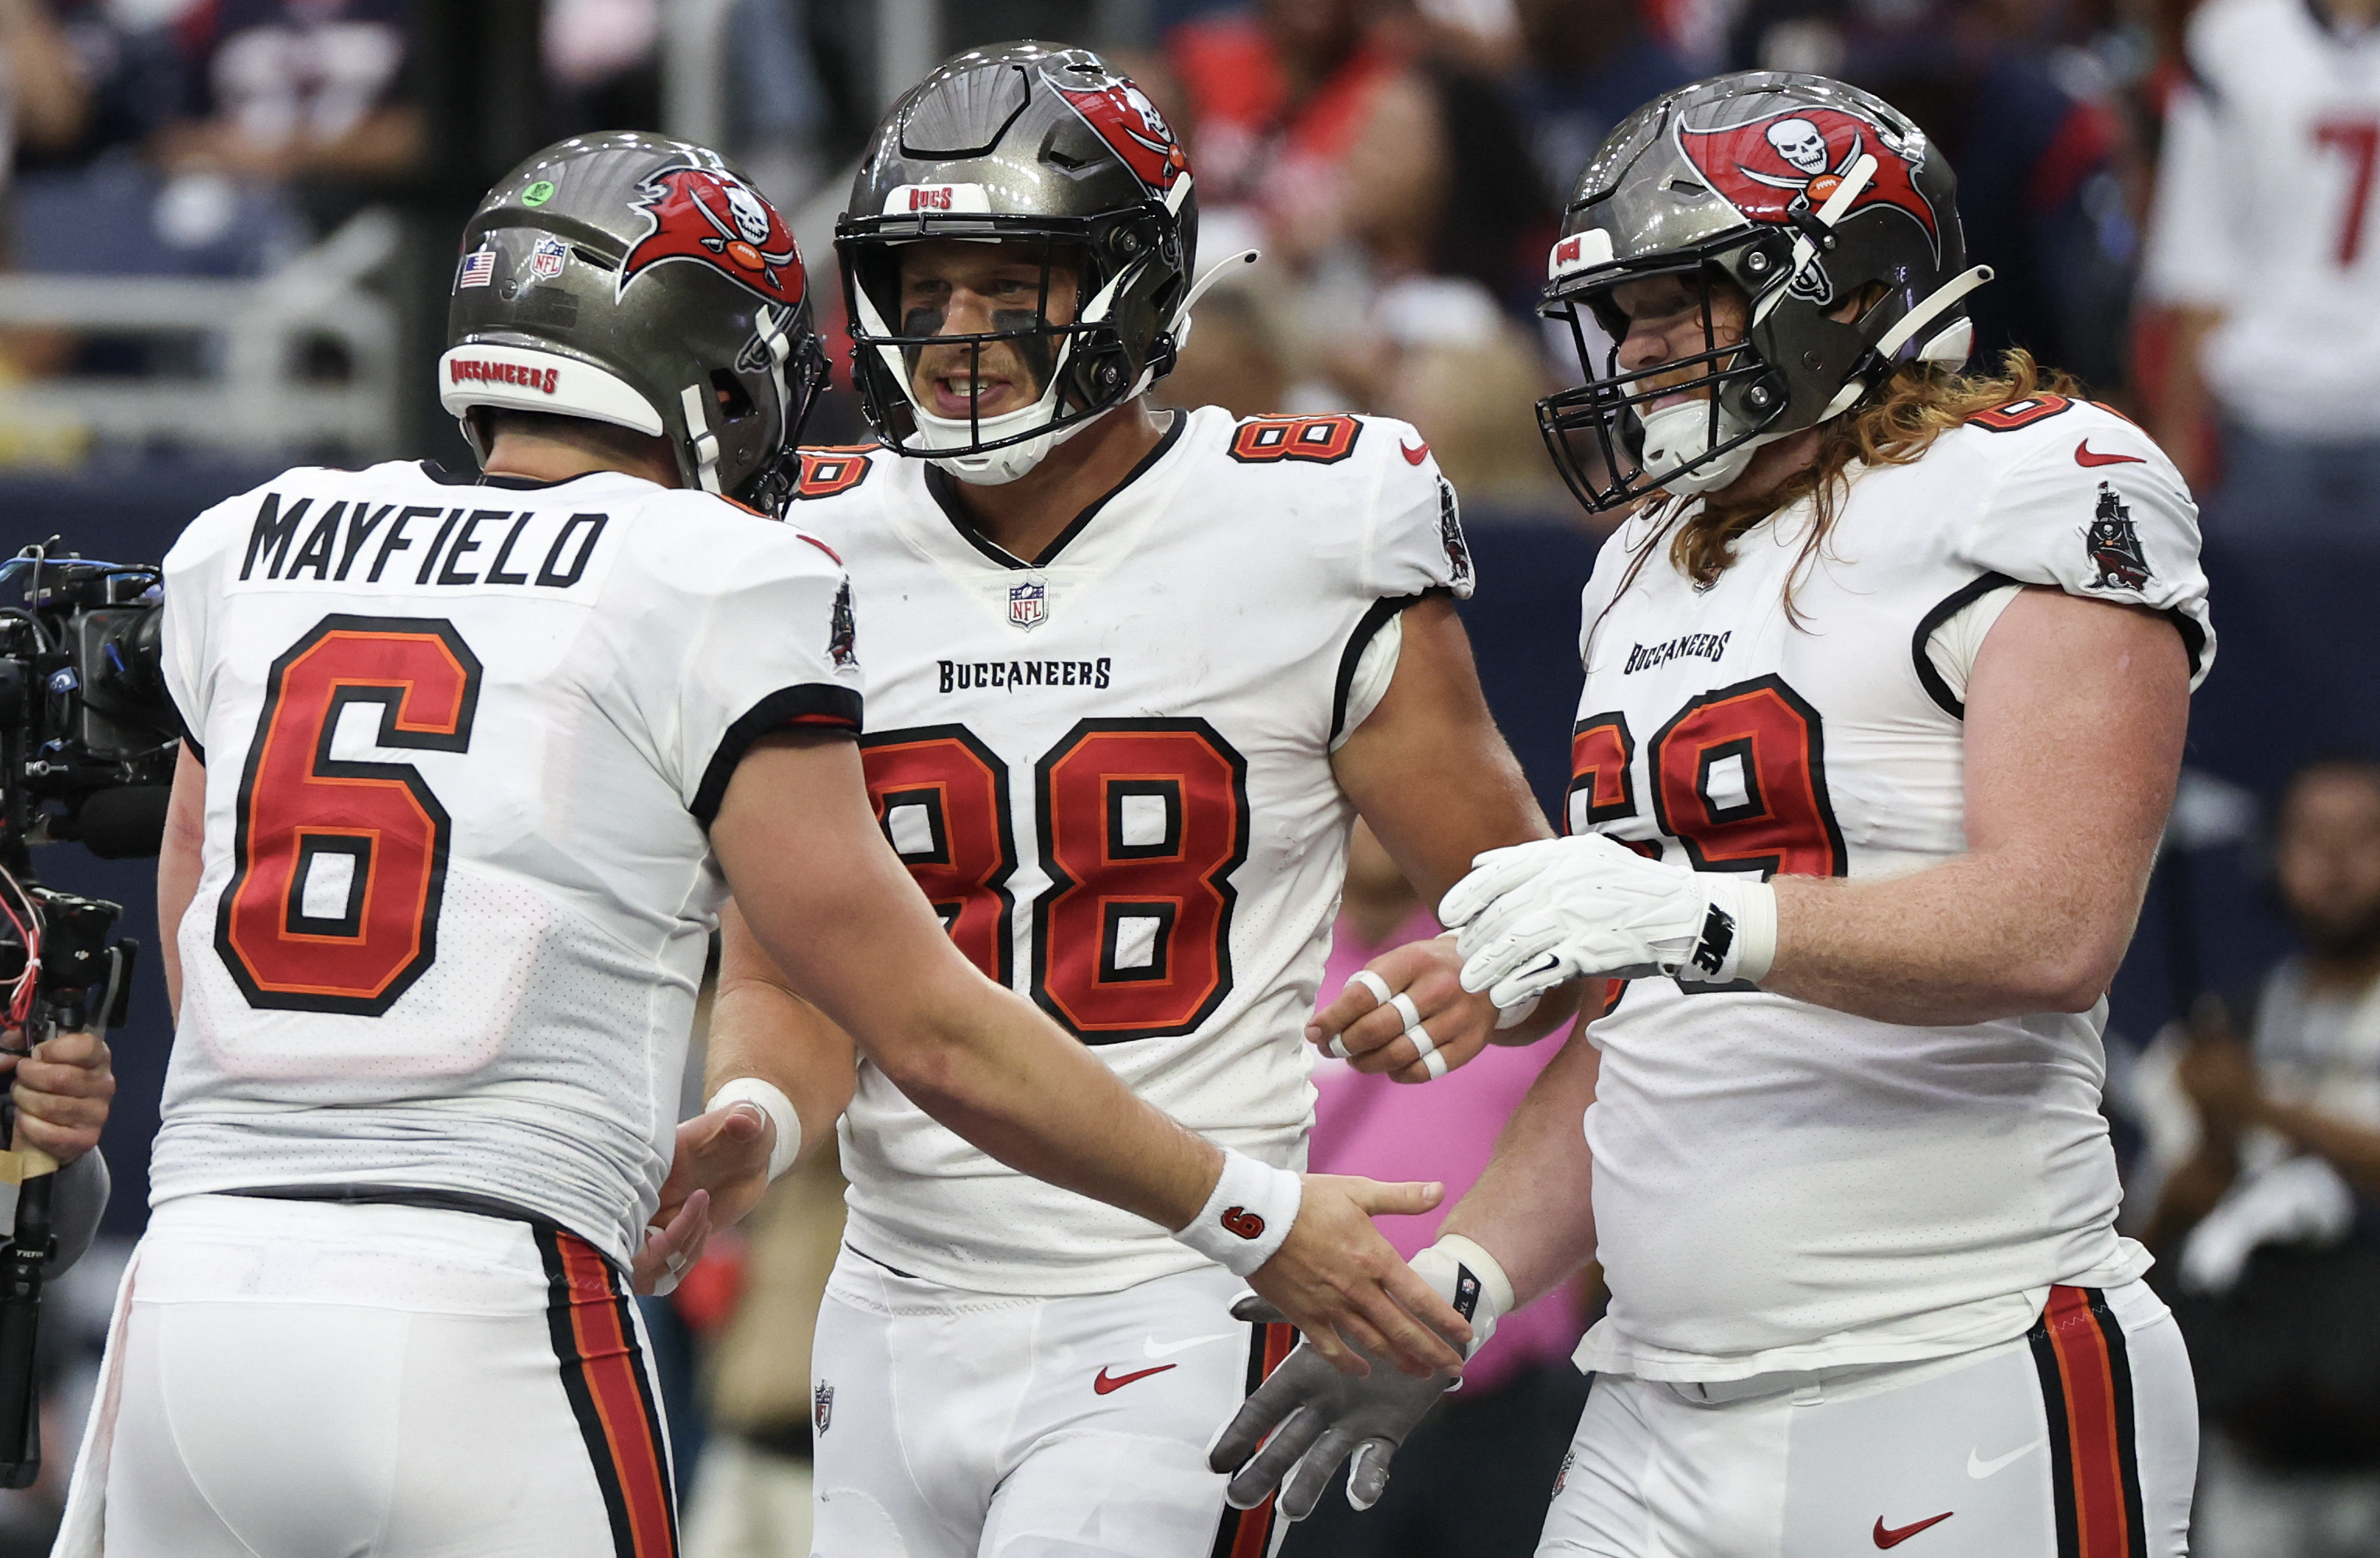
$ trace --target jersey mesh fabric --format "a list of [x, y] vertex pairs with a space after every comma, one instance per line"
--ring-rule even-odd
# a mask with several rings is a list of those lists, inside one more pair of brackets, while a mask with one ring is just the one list
[[[699, 818], [750, 740], [793, 719], [856, 729], [859, 672], [839, 627], [842, 570], [815, 542], [719, 500], [610, 473], [527, 489], [457, 487], [401, 463], [352, 473], [301, 469], [200, 517], [166, 560], [168, 686], [208, 761], [203, 871], [178, 935], [185, 999], [152, 1168], [153, 1199], [291, 1182], [399, 1185], [492, 1195], [546, 1215], [624, 1259], [655, 1202], [671, 1151], [679, 1076], [707, 943], [724, 888]], [[300, 832], [371, 833], [407, 767], [448, 824], [436, 884], [403, 905], [428, 957], [378, 1001], [322, 995], [343, 937], [319, 921], [345, 900], [367, 938], [379, 935], [394, 882], [322, 875], [325, 854], [292, 869], [278, 898], [267, 883], [276, 813], [315, 804]], [[437, 640], [474, 671], [475, 704], [444, 746], [388, 745], [383, 703], [365, 699], [329, 718], [298, 692], [298, 650], [338, 632]], [[314, 773], [257, 755], [266, 739], [314, 743]], [[419, 516], [377, 584], [366, 578], [401, 511]], [[368, 690], [392, 678], [365, 663], [338, 675]], [[259, 525], [307, 504], [284, 543]], [[380, 521], [350, 551], [356, 515]]]
[[[1436, 589], [1468, 595], [1472, 573], [1450, 493], [1421, 440], [1404, 424], [1354, 417], [1233, 419], [1213, 407], [1189, 414], [1147, 466], [1038, 567], [978, 547], [942, 507], [917, 464], [879, 453], [862, 479], [794, 511], [844, 555], [868, 614], [869, 773], [889, 833], [948, 916], [956, 899], [933, 864], [983, 842], [936, 832], [916, 813], [921, 773], [895, 777], [896, 748], [930, 743], [979, 777], [987, 761], [1004, 783], [1012, 870], [1005, 935], [957, 931], [990, 972], [1065, 1021], [1131, 1008], [1167, 1021], [1079, 1028], [1096, 1054], [1145, 1097], [1190, 1128], [1277, 1166], [1302, 1166], [1312, 1099], [1303, 1033], [1328, 945], [1353, 812], [1330, 773], [1330, 748], [1363, 646], [1399, 603]], [[854, 1248], [902, 1270], [974, 1291], [1055, 1295], [1111, 1291], [1201, 1262], [1151, 1223], [1013, 1173], [917, 1110], [875, 1068], [864, 1063], [841, 1134]], [[1194, 944], [1204, 868], [1231, 901], [1221, 980], [1209, 980], [1216, 937]], [[1071, 849], [1079, 892], [1111, 918], [1053, 912], [1052, 849]], [[1171, 851], [1180, 880], [1100, 875], [1103, 853]], [[1116, 743], [1093, 783], [1066, 780], [1106, 740]], [[1204, 777], [1178, 784], [1182, 754]], [[1137, 746], [1144, 731], [1186, 747]], [[968, 916], [993, 911], [980, 891]]]
[[[1699, 1381], [1948, 1354], [2022, 1333], [2052, 1282], [2126, 1280], [2146, 1262], [2113, 1232], [2119, 1188], [2100, 1104], [2105, 1008], [1933, 1029], [1873, 1021], [1745, 987], [1716, 989], [1636, 980], [1590, 1032], [1604, 1052], [1597, 1101], [1587, 1114], [1598, 1245], [1614, 1299], [1579, 1352], [1582, 1368]], [[1745, 870], [1765, 851], [1799, 874], [1905, 874], [1964, 849], [1962, 710], [1925, 657], [1932, 627], [1995, 584], [2016, 581], [2170, 613], [2204, 673], [2213, 654], [2194, 511], [2177, 474], [2138, 429], [2095, 405], [2055, 401], [1947, 433], [1919, 463], [1857, 472], [1822, 557], [1801, 571], [1791, 624], [1782, 597], [1802, 552], [1805, 507], [1752, 531], [1716, 586], [1699, 592], [1657, 555], [1616, 602], [1613, 594], [1655, 517], [1634, 519], [1608, 543], [1585, 597], [1586, 666], [1571, 824], [1656, 848], [1670, 862]]]

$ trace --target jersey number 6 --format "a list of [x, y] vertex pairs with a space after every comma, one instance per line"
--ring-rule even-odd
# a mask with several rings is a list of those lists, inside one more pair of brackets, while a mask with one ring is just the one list
[[[1229, 936], [1236, 896], [1228, 877], [1246, 857], [1248, 824], [1245, 760], [1204, 719], [1085, 719], [1036, 764], [1034, 817], [1050, 886], [1031, 905], [1031, 995], [1044, 1009], [1088, 1044], [1187, 1033], [1214, 1012], [1232, 988]], [[994, 981], [1013, 984], [1015, 904], [1007, 884], [1015, 868], [1007, 767], [964, 726], [947, 725], [871, 734], [862, 740], [869, 797], [888, 837], [965, 956]]]
[[[273, 663], [237, 794], [234, 877], [220, 900], [215, 938], [218, 953], [252, 1007], [370, 1016], [382, 1015], [435, 960], [437, 924], [450, 843], [450, 818], [412, 764], [334, 756], [341, 736], [364, 746], [460, 753], [468, 749], [481, 677], [481, 663], [444, 620], [329, 615]], [[343, 719], [357, 705], [376, 705], [377, 718]]]

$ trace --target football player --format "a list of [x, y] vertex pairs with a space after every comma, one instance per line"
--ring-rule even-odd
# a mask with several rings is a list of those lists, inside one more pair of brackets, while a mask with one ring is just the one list
[[[1552, 255], [1545, 311], [1577, 329], [1588, 382], [1539, 406], [1557, 460], [1591, 509], [1648, 499], [1607, 542], [1585, 592], [1569, 838], [1489, 853], [1440, 906], [1468, 955], [1463, 983], [1509, 1003], [1578, 976], [1611, 976], [1613, 1004], [1548, 1067], [1420, 1269], [1467, 1298], [1475, 1335], [1594, 1255], [1612, 1301], [1576, 1355], [1596, 1379], [1546, 1520], [1540, 1553], [1769, 1558], [1897, 1548], [1935, 1558], [2082, 1558], [2183, 1552], [2197, 1434], [2191, 1371], [2172, 1319], [2142, 1280], [2146, 1252], [2114, 1231], [2119, 1185], [2103, 1117], [2105, 992], [2130, 938], [2176, 778], [2191, 690], [2214, 654], [2192, 501], [2173, 467], [2141, 430], [2016, 356], [2004, 378], [1965, 377], [1967, 269], [1949, 168], [1913, 124], [1870, 95], [1814, 76], [1747, 72], [1668, 93], [1621, 125], [1583, 174]], [[1375, 1377], [1341, 1389], [1308, 1353], [1290, 1359], [1217, 1444], [1243, 1503], [1291, 1474], [1287, 1502], [1306, 1508], [1353, 1444], [1352, 1500], [1377, 1498], [1391, 1451], [1443, 1383]]]
[[[754, 936], [886, 1074], [984, 1150], [1214, 1248], [1267, 1251], [1254, 1282], [1317, 1316], [1395, 1338], [1440, 1313], [1357, 1208], [1419, 1209], [1433, 1196], [1355, 1180], [1312, 1186], [1193, 1136], [1137, 1099], [1026, 1001], [979, 976], [954, 949], [876, 827], [854, 742], [863, 712], [847, 580], [827, 547], [765, 516], [796, 470], [791, 440], [821, 375], [795, 242], [775, 211], [717, 155], [687, 143], [625, 133], [561, 142], [495, 187], [465, 231], [440, 381], [484, 466], [468, 477], [419, 463], [294, 471], [200, 516], [166, 560], [165, 675], [187, 730], [159, 881], [178, 1034], [152, 1170], [156, 1211], [128, 1273], [61, 1551], [133, 1556], [573, 1552], [657, 1558], [676, 1550], [667, 1452], [628, 1288], [684, 1262], [712, 1215], [732, 1215], [839, 1112], [851, 1078], [756, 1049], [674, 1142], [678, 1080], [708, 936], [731, 883]], [[1433, 1334], [1405, 1361], [1458, 1360]]]
[[[1029, 996], [1144, 1098], [1276, 1168], [1299, 1165], [1313, 1100], [1304, 1044], [1357, 812], [1434, 900], [1479, 851], [1548, 831], [1485, 707], [1453, 603], [1473, 583], [1452, 491], [1410, 426], [1355, 416], [1258, 417], [1152, 409], [1146, 392], [1171, 367], [1192, 299], [1196, 210], [1191, 168], [1142, 91], [1088, 51], [1017, 42], [953, 57], [895, 106], [866, 155], [839, 236], [859, 388], [884, 447], [806, 452], [791, 515], [843, 556], [868, 618], [872, 729], [860, 743], [873, 807], [962, 952], [987, 974]], [[817, 1333], [816, 1552], [827, 1558], [949, 1554], [1257, 1555], [1274, 1540], [1269, 1512], [1231, 1513], [1203, 1456], [1216, 1422], [1288, 1345], [1229, 1316], [1254, 1254], [1207, 1262], [1146, 1221], [1033, 1181], [990, 1159], [915, 1105], [897, 1075], [864, 1063], [841, 1141], [850, 1222]], [[1370, 1068], [1423, 1082], [1486, 1045], [1500, 1014], [1462, 989], [1451, 944], [1382, 961], [1317, 1029]], [[715, 1036], [791, 1007], [730, 919]], [[1550, 1005], [1503, 1033], [1523, 1038], [1551, 1026]]]

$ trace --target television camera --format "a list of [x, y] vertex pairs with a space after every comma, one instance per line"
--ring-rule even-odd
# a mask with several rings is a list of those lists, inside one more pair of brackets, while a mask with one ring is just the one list
[[[45, 888], [33, 870], [31, 845], [77, 840], [105, 859], [154, 855], [159, 850], [181, 728], [164, 682], [159, 634], [163, 580], [159, 568], [82, 560], [52, 538], [0, 563], [0, 1051], [21, 1056], [55, 1033], [117, 1026], [124, 1017], [139, 943], [111, 935], [122, 906]], [[0, 1246], [0, 1487], [28, 1487], [39, 1471], [37, 1328], [44, 1266], [54, 1254], [52, 1191], [56, 1164], [36, 1149], [0, 1153], [0, 1177], [18, 1182], [13, 1237]], [[0, 1104], [0, 1137], [14, 1141], [14, 1105]]]

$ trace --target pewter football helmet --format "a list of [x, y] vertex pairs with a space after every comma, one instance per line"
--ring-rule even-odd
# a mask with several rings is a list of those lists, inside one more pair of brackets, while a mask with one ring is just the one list
[[[1657, 489], [1705, 492], [1734, 480], [1757, 447], [1843, 413], [1904, 362], [1965, 363], [1973, 343], [1961, 299], [1991, 272], [1967, 269], [1951, 169], [1917, 127], [1878, 98], [1837, 81], [1803, 73], [1741, 72], [1676, 90], [1639, 110], [1612, 133], [1578, 179], [1551, 254], [1540, 312], [1570, 324], [1587, 382], [1538, 402], [1540, 428], [1564, 477], [1587, 509], [1609, 509]], [[1629, 325], [1610, 296], [1619, 284], [1673, 274], [1702, 292], [1704, 350], [1633, 372], [1620, 368], [1617, 345]], [[1707, 289], [1713, 276], [1733, 283], [1751, 299], [1750, 327], [1742, 344], [1721, 344], [1713, 334]], [[1875, 283], [1884, 293], [1848, 322], [1828, 317]]]
[[484, 460], [487, 442], [475, 413], [498, 406], [611, 422], [667, 440], [675, 453], [682, 482], [774, 514], [784, 504], [799, 469], [794, 445], [828, 368], [812, 328], [806, 272], [790, 230], [770, 204], [724, 158], [698, 145], [638, 131], [572, 138], [535, 154], [493, 187], [466, 227], [450, 309], [449, 349], [440, 360], [441, 397]]
[[[892, 110], [866, 153], [837, 235], [854, 345], [855, 379], [869, 420], [897, 453], [929, 459], [964, 479], [991, 485], [1019, 477], [1062, 440], [1171, 371], [1195, 253], [1196, 208], [1187, 160], [1161, 115], [1139, 88], [1088, 50], [1021, 41], [963, 53], [947, 61]], [[902, 244], [943, 237], [1037, 240], [1044, 275], [1036, 312], [976, 334], [938, 334], [939, 317], [903, 317], [897, 249]], [[941, 418], [916, 403], [910, 379], [926, 344], [983, 347], [1005, 341], [1036, 370], [1042, 393], [1034, 405], [992, 417]], [[1072, 323], [1050, 324], [1048, 308], [1053, 251], [1078, 277]]]

